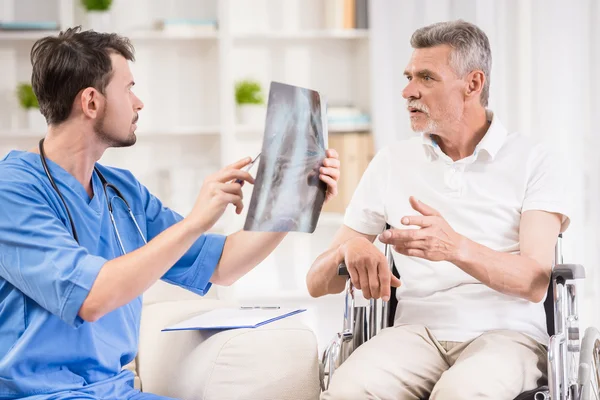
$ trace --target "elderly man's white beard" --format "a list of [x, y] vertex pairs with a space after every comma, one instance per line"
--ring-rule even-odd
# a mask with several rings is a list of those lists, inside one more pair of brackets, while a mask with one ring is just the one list
[[430, 118], [428, 117], [427, 125], [422, 129], [417, 129], [411, 124], [411, 128], [412, 128], [414, 132], [421, 134], [427, 133], [428, 134], [432, 134], [436, 132], [438, 128], [438, 124]]
[[411, 120], [411, 128], [414, 132], [422, 134], [423, 133], [433, 133], [437, 131], [438, 126], [436, 122], [430, 117], [430, 111], [426, 105], [422, 104], [415, 100], [409, 100], [407, 103], [407, 108], [414, 108], [426, 114], [427, 119], [427, 123], [425, 127], [421, 129], [416, 129]]

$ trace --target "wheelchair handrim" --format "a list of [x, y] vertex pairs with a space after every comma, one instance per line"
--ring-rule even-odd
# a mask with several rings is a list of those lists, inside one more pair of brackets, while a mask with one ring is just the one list
[[590, 368], [589, 378], [584, 382], [580, 382], [583, 384], [581, 400], [595, 400], [600, 399], [600, 332], [594, 328], [588, 328], [585, 333], [581, 344], [580, 361], [580, 372], [584, 368]]

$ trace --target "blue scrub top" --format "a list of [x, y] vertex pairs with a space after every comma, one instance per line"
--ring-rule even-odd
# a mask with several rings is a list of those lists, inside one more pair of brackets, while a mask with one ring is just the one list
[[[13, 399], [31, 396], [36, 399], [90, 398], [125, 399], [140, 396], [133, 389], [133, 373], [121, 369], [132, 361], [137, 353], [142, 301], [141, 296], [92, 323], [82, 320], [77, 314], [104, 262], [122, 255], [110, 220], [106, 198], [98, 175], [94, 172], [92, 179], [94, 196], [90, 199], [82, 185], [59, 165], [48, 160], [48, 166], [70, 210], [79, 238], [79, 245], [73, 238], [65, 208], [45, 174], [38, 154], [13, 150], [0, 163], [0, 399]], [[170, 226], [181, 220], [181, 216], [167, 208], [127, 171], [96, 164], [108, 182], [116, 186], [128, 202], [140, 227], [148, 241]], [[178, 262], [163, 276], [163, 280], [203, 296], [211, 286], [209, 280], [221, 256], [226, 237], [219, 235], [207, 234], [202, 236]], [[127, 253], [141, 246], [143, 242], [122, 202], [113, 199], [114, 215]], [[115, 196], [109, 188], [108, 197]]]

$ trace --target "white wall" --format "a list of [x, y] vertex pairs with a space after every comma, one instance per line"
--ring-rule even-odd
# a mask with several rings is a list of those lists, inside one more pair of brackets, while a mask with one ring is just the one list
[[478, 25], [486, 32], [490, 40], [493, 58], [491, 80], [490, 106], [509, 129], [519, 131], [545, 141], [562, 156], [563, 168], [571, 187], [572, 223], [565, 236], [564, 247], [565, 262], [585, 264], [588, 273], [582, 305], [583, 324], [600, 325], [600, 314], [596, 311], [600, 301], [600, 252], [597, 243], [600, 220], [600, 166], [597, 154], [597, 128], [594, 120], [600, 105], [600, 79], [596, 76], [600, 66], [600, 3], [592, 0], [571, 1], [555, 0], [412, 0], [398, 1], [374, 0], [372, 10], [372, 61], [376, 73], [372, 74], [374, 128], [377, 146], [411, 135], [404, 100], [400, 95], [406, 80], [402, 74], [412, 52], [409, 42], [411, 34], [418, 28], [436, 22], [461, 18]]

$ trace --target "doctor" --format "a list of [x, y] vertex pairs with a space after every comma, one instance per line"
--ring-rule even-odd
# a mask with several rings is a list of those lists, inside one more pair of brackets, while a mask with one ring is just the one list
[[[251, 159], [243, 159], [217, 172], [205, 180], [193, 210], [185, 219], [167, 208], [127, 171], [96, 164], [107, 148], [132, 146], [135, 142], [136, 122], [144, 104], [132, 93], [133, 79], [127, 62], [133, 60], [133, 48], [127, 39], [115, 35], [80, 31], [76, 28], [37, 41], [31, 52], [33, 87], [49, 126], [45, 140], [30, 151], [12, 151], [0, 163], [0, 399], [156, 399], [160, 397], [133, 390], [133, 374], [121, 369], [136, 356], [143, 292], [160, 278], [201, 295], [205, 294], [212, 284], [230, 285], [263, 260], [282, 240], [286, 234], [238, 232], [227, 237], [207, 233], [231, 203], [240, 213], [243, 207], [241, 186], [235, 179], [253, 183], [252, 176], [241, 170]], [[336, 194], [339, 165], [335, 151], [329, 149], [321, 171], [321, 179], [328, 184], [328, 199]]]

